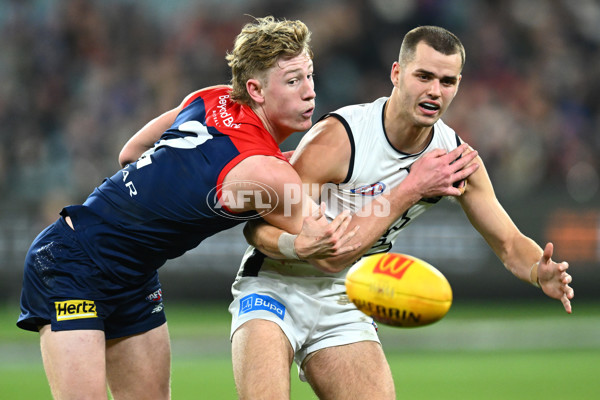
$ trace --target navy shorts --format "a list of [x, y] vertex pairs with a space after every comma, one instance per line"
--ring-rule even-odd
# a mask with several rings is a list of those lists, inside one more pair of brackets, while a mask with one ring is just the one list
[[52, 331], [92, 329], [105, 331], [106, 340], [144, 332], [159, 326], [166, 322], [162, 298], [162, 291], [157, 272], [124, 284], [102, 271], [80, 246], [75, 233], [62, 217], [41, 232], [31, 245], [26, 257], [21, 298], [21, 313], [16, 326], [26, 330], [38, 331], [40, 326], [51, 324]]

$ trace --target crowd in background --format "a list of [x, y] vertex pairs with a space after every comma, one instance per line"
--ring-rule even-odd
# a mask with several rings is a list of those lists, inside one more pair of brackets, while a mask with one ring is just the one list
[[[82, 202], [95, 186], [118, 169], [117, 156], [125, 141], [149, 120], [178, 104], [190, 91], [218, 83], [228, 83], [230, 75], [224, 58], [240, 28], [254, 16], [272, 15], [279, 18], [302, 19], [313, 32], [317, 99], [316, 117], [344, 105], [371, 101], [391, 93], [390, 68], [397, 56], [403, 34], [417, 25], [438, 24], [456, 33], [465, 45], [467, 58], [459, 93], [444, 120], [482, 155], [497, 189], [501, 188], [500, 196], [520, 197], [548, 189], [568, 191], [575, 202], [584, 203], [597, 198], [600, 163], [600, 3], [593, 0], [511, 0], [503, 1], [461, 0], [247, 0], [145, 1], [103, 0], [0, 0], [0, 209], [3, 213], [26, 214], [39, 221], [39, 227], [55, 220], [62, 205]], [[296, 134], [284, 144], [287, 149], [295, 147], [301, 135]]]

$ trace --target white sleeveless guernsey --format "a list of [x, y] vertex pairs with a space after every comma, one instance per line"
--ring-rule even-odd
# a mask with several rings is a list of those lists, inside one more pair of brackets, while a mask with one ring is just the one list
[[[388, 98], [383, 97], [371, 103], [347, 106], [325, 116], [337, 118], [345, 127], [350, 141], [352, 151], [348, 173], [345, 180], [340, 184], [326, 184], [321, 191], [321, 201], [325, 201], [327, 208], [326, 216], [331, 219], [347, 208], [355, 213], [364, 208], [365, 213], [379, 213], [388, 212], [389, 202], [376, 202], [370, 205], [373, 199], [400, 183], [407, 176], [412, 164], [426, 153], [438, 148], [451, 151], [463, 142], [454, 131], [439, 119], [434, 125], [432, 139], [424, 150], [415, 154], [404, 153], [394, 148], [388, 139], [384, 127], [384, 108]], [[369, 255], [389, 251], [398, 233], [414, 219], [442, 198], [431, 198], [421, 200], [404, 213], [373, 246], [365, 255]]]
[[[299, 367], [300, 380], [306, 380], [301, 366], [308, 355], [325, 348], [365, 341], [379, 341], [374, 320], [358, 310], [348, 298], [345, 289], [345, 278], [348, 268], [338, 273], [325, 273], [305, 261], [295, 260], [276, 260], [267, 257], [250, 246], [246, 252], [232, 289], [233, 300], [229, 307], [232, 317], [231, 336], [242, 324], [255, 319], [268, 320], [278, 325], [287, 337], [294, 350], [294, 359]], [[331, 219], [345, 209], [355, 212], [362, 209], [385, 190], [397, 185], [406, 177], [411, 165], [425, 153], [436, 148], [452, 150], [461, 142], [459, 137], [440, 120], [435, 124], [432, 140], [423, 151], [417, 154], [406, 154], [394, 149], [387, 139], [383, 126], [383, 110], [387, 98], [381, 98], [372, 103], [345, 107], [325, 116], [338, 118], [345, 125], [352, 148], [352, 155], [347, 177], [343, 183], [338, 185], [328, 184], [321, 192], [322, 200], [326, 201], [327, 207], [326, 216]], [[409, 209], [374, 245], [366, 254], [372, 254], [389, 251], [399, 231], [413, 219], [441, 199], [422, 199]], [[375, 201], [372, 212], [386, 212], [381, 207], [375, 208]]]

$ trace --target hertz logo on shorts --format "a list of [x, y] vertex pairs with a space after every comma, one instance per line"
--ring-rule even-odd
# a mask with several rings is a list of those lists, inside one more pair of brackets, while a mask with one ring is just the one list
[[70, 300], [64, 301], [55, 302], [56, 314], [57, 321], [61, 321], [74, 319], [93, 318], [97, 318], [96, 306], [94, 302], [89, 300]]

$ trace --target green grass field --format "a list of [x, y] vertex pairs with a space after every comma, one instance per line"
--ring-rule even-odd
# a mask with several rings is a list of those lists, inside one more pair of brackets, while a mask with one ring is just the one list
[[[518, 399], [600, 399], [600, 305], [596, 303], [575, 303], [573, 316], [562, 313], [560, 303], [545, 302], [526, 305], [485, 303], [474, 306], [455, 304], [443, 320], [428, 327], [413, 329], [400, 329], [380, 326], [381, 339], [393, 372], [399, 399], [442, 399], [447, 400]], [[173, 346], [172, 394], [174, 400], [197, 399], [235, 399], [228, 338], [229, 318], [225, 304], [207, 304], [187, 305], [166, 304]], [[0, 306], [0, 399], [51, 399], [39, 353], [37, 334], [21, 331], [14, 326], [18, 306]], [[295, 365], [292, 371], [292, 400], [316, 399], [308, 385], [298, 380]]]

